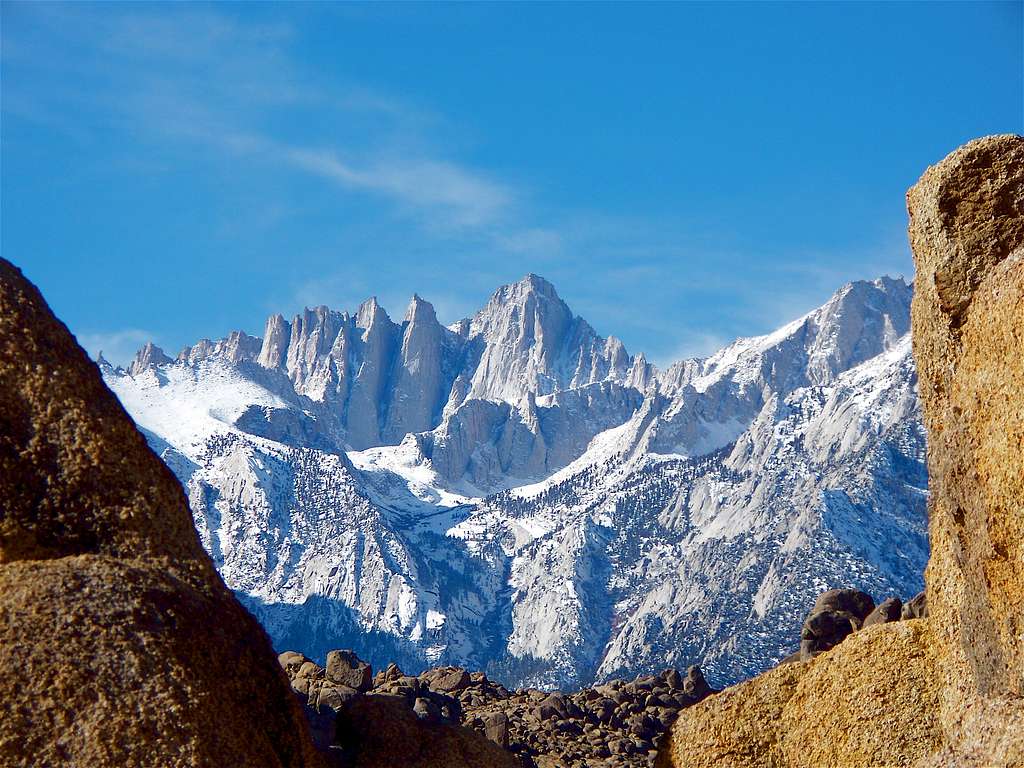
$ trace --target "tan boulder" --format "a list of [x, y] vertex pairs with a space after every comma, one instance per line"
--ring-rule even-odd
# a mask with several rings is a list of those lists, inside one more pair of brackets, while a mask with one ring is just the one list
[[0, 764], [7, 766], [321, 766], [307, 733], [305, 722], [263, 630], [226, 589], [198, 541], [180, 485], [147, 446], [90, 361], [31, 284], [9, 263], [0, 259], [0, 626]]
[[908, 195], [911, 240], [917, 269], [912, 319], [924, 419], [929, 434], [930, 516], [931, 557], [926, 572], [928, 614], [935, 634], [943, 686], [942, 718], [953, 763], [988, 765], [1024, 764], [1024, 137], [1002, 136], [973, 141], [927, 171]]
[[659, 766], [1024, 766], [1024, 287], [1024, 137], [998, 135], [969, 143], [929, 170], [908, 194], [910, 234], [917, 270], [912, 314], [914, 350], [929, 444], [931, 558], [926, 572], [927, 618], [869, 626], [807, 663], [784, 665], [682, 711], [658, 760]]

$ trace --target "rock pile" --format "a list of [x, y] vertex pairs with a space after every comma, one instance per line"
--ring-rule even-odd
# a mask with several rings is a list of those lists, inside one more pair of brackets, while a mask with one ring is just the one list
[[511, 691], [482, 674], [455, 667], [434, 668], [417, 676], [405, 675], [394, 663], [371, 678], [371, 669], [348, 651], [331, 651], [324, 668], [296, 652], [285, 652], [278, 658], [307, 711], [319, 746], [333, 752], [343, 765], [355, 757], [338, 736], [351, 730], [354, 709], [371, 699], [377, 707], [382, 701], [413, 715], [423, 727], [455, 729], [461, 722], [518, 758], [517, 763], [524, 766], [644, 766], [653, 764], [659, 741], [680, 710], [714, 693], [697, 667], [691, 667], [684, 676], [672, 668], [656, 676], [639, 677], [631, 681], [615, 680], [570, 694], [532, 689]]
[[[864, 617], [861, 628], [834, 644], [849, 608], [836, 605], [807, 631], [809, 661], [784, 665], [724, 691], [679, 715], [658, 758], [658, 768], [844, 766], [915, 766], [925, 768], [1024, 766], [1024, 463], [1024, 140], [1022, 136], [994, 136], [969, 143], [930, 169], [909, 193], [910, 235], [916, 268], [912, 318], [913, 344], [928, 442], [931, 557], [926, 572], [926, 593], [901, 606], [889, 600]], [[818, 643], [834, 643], [830, 651], [814, 655]], [[886, 621], [898, 612], [904, 621]]]
[[[468, 688], [463, 698], [465, 710], [464, 721], [520, 756], [525, 765], [594, 766], [652, 766], [662, 736], [674, 720], [679, 710], [696, 703], [713, 693], [698, 667], [691, 667], [684, 676], [672, 668], [656, 676], [641, 676], [631, 681], [615, 680], [570, 694], [527, 689], [491, 697]], [[504, 690], [492, 683], [490, 690]]]
[[[279, 655], [278, 659], [305, 711], [317, 748], [338, 768], [386, 767], [421, 768], [463, 765], [478, 768], [517, 768], [517, 760], [500, 745], [461, 725], [463, 711], [460, 696], [471, 685], [493, 686], [481, 675], [470, 676], [465, 670], [454, 668], [434, 669], [417, 677], [405, 675], [394, 663], [374, 676], [371, 667], [350, 651], [336, 650], [328, 654], [323, 667], [299, 653], [288, 651]], [[400, 742], [402, 750], [394, 749]]]
[[870, 595], [856, 589], [833, 589], [821, 594], [802, 625], [799, 650], [782, 660], [782, 664], [800, 661], [807, 661], [833, 648], [853, 633], [870, 626], [912, 618], [922, 618], [927, 616], [925, 596], [922, 592], [904, 605], [898, 597], [888, 598], [876, 607]]

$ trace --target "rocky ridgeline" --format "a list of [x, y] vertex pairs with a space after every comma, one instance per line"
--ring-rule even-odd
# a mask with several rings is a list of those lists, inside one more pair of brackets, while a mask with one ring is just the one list
[[343, 766], [352, 758], [344, 751], [353, 710], [372, 698], [377, 705], [404, 711], [427, 725], [467, 725], [518, 757], [524, 766], [652, 766], [661, 737], [674, 720], [678, 711], [714, 693], [697, 667], [690, 667], [685, 675], [671, 668], [656, 676], [643, 676], [631, 681], [615, 680], [569, 694], [530, 689], [511, 691], [480, 672], [469, 672], [457, 667], [435, 668], [416, 676], [406, 675], [394, 663], [374, 676], [370, 666], [348, 651], [330, 651], [323, 667], [297, 652], [284, 652], [278, 658], [309, 717], [316, 744]]

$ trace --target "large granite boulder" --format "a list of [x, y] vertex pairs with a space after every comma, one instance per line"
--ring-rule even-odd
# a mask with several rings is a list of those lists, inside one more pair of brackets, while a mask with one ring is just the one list
[[924, 422], [929, 434], [930, 538], [932, 553], [926, 572], [927, 619], [933, 628], [942, 687], [942, 719], [946, 729], [948, 762], [952, 765], [1024, 765], [1024, 136], [1002, 136], [973, 141], [927, 172], [907, 196], [911, 217], [910, 233], [917, 271], [912, 312], [914, 353], [918, 368]]
[[870, 623], [827, 652], [800, 664], [787, 664], [722, 692], [680, 713], [658, 758], [659, 766], [855, 766], [984, 767], [1024, 765], [1024, 520], [1024, 136], [998, 136], [972, 141], [929, 170], [908, 194], [911, 239], [917, 270], [912, 314], [914, 351], [929, 445], [931, 558], [926, 573], [926, 600], [908, 602], [907, 621]]
[[0, 259], [0, 651], [4, 659], [0, 674], [0, 764], [7, 766], [71, 765], [90, 766], [319, 766], [321, 762], [265, 632], [226, 589], [199, 543], [181, 486], [145, 442], [82, 349], [49, 310], [39, 292], [8, 262]]

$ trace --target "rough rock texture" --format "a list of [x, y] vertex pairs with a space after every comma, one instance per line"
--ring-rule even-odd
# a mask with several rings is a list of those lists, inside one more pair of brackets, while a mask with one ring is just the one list
[[179, 483], [149, 448], [91, 363], [31, 284], [8, 262], [0, 260], [0, 573], [0, 647], [4, 661], [0, 674], [0, 765], [151, 766], [243, 765], [254, 766], [315, 766], [321, 764], [263, 630], [226, 589], [200, 545]]
[[[905, 765], [935, 752], [941, 738], [935, 712], [937, 701], [934, 685], [928, 683], [934, 670], [924, 622], [901, 622], [871, 628], [850, 636], [837, 648], [804, 664], [786, 664], [751, 680], [728, 689], [681, 714], [671, 732], [670, 748], [659, 755], [659, 765], [700, 766], [800, 766]], [[899, 659], [899, 663], [879, 663], [879, 653], [890, 659]]]
[[912, 311], [915, 356], [918, 360], [924, 420], [929, 433], [929, 467], [932, 484], [930, 527], [932, 554], [926, 573], [927, 609], [935, 634], [943, 686], [942, 716], [951, 750], [963, 761], [1024, 763], [1024, 302], [1024, 137], [1002, 136], [973, 141], [927, 171], [908, 196], [911, 241], [918, 273]]
[[908, 194], [911, 239], [917, 270], [912, 314], [914, 347], [929, 443], [931, 557], [926, 574], [926, 618], [868, 626], [807, 663], [785, 665], [725, 691], [681, 714], [659, 759], [660, 766], [776, 766], [831, 765], [1024, 766], [1024, 392], [1024, 137], [1001, 136], [972, 141], [929, 170]]

